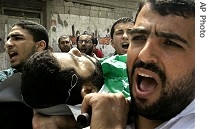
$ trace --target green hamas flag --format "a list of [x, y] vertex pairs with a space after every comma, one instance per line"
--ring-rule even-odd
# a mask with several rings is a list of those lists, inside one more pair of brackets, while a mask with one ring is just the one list
[[101, 59], [100, 61], [101, 63], [104, 76], [104, 87], [107, 87], [111, 93], [113, 93], [122, 92], [126, 98], [131, 96], [130, 95], [128, 80], [126, 69], [126, 66], [127, 54], [124, 55], [117, 55], [106, 58]]

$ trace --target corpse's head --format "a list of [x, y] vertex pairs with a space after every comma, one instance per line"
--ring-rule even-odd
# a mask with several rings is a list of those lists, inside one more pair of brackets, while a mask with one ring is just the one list
[[84, 95], [93, 92], [97, 92], [102, 86], [104, 82], [103, 79], [103, 75], [101, 65], [99, 61], [95, 58], [81, 53], [77, 48], [73, 48], [67, 53], [55, 53], [47, 51], [38, 52], [31, 56], [25, 65], [22, 74], [22, 82], [21, 89], [23, 98], [27, 105], [34, 108], [44, 108], [61, 104], [68, 104], [72, 105], [79, 104], [82, 102]]

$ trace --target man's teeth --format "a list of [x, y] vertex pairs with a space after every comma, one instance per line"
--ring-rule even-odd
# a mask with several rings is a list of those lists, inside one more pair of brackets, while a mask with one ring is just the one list
[[14, 54], [16, 52], [9, 52], [10, 55]]
[[141, 74], [143, 73], [137, 75], [139, 75], [139, 76], [152, 78], [153, 77], [146, 74]]

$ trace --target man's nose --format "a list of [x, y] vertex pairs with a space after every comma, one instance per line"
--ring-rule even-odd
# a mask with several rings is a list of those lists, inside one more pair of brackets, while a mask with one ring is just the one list
[[123, 39], [128, 39], [128, 35], [125, 31], [122, 36]]
[[71, 49], [68, 53], [76, 56], [81, 57], [81, 52], [75, 47]]
[[5, 48], [9, 48], [15, 45], [14, 44], [14, 43], [11, 42], [11, 40], [7, 40], [5, 43], [5, 47], [4, 45]]

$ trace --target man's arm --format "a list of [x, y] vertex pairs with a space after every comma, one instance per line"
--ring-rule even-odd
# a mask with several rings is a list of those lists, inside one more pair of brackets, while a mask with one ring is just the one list
[[75, 121], [74, 116], [70, 115], [62, 116], [48, 116], [35, 112], [32, 120], [33, 129], [80, 129], [80, 127], [78, 127], [76, 120]]

